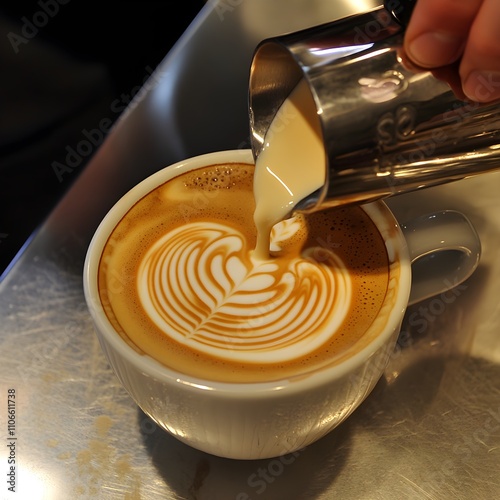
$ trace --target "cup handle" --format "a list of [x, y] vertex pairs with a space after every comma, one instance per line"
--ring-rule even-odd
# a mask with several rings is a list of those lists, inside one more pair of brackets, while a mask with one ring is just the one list
[[477, 268], [481, 252], [481, 244], [477, 232], [467, 217], [458, 211], [446, 210], [420, 216], [405, 223], [400, 224], [408, 246], [412, 270], [412, 285], [409, 301], [409, 305], [413, 304], [451, 289], [465, 281]]

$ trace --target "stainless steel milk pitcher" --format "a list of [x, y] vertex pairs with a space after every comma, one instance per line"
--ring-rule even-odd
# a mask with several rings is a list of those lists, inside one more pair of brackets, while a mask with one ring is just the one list
[[[367, 201], [460, 179], [500, 168], [500, 103], [484, 105], [468, 101], [453, 83], [454, 70], [447, 68], [432, 72], [413, 67], [404, 61], [402, 49], [405, 23], [413, 2], [389, 0], [384, 7], [378, 7], [364, 14], [351, 16], [332, 23], [261, 41], [255, 51], [251, 68], [249, 86], [249, 107], [252, 149], [255, 159], [262, 148], [262, 140], [276, 112], [300, 79], [305, 78], [314, 98], [322, 128], [327, 161], [326, 185], [297, 204], [295, 210], [310, 211], [342, 204]], [[477, 90], [486, 96], [494, 82], [486, 82]]]

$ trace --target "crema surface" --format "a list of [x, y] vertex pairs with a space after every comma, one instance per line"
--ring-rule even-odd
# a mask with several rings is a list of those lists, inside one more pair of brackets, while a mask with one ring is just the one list
[[137, 202], [121, 220], [107, 242], [101, 261], [99, 275], [100, 294], [108, 317], [120, 334], [137, 350], [182, 373], [211, 380], [247, 382], [272, 380], [300, 375], [333, 362], [360, 339], [373, 322], [383, 303], [388, 285], [389, 267], [385, 245], [373, 222], [358, 206], [298, 216], [277, 224], [272, 230], [270, 258], [262, 259], [255, 257], [256, 234], [254, 221], [253, 166], [245, 164], [217, 165], [183, 174], [160, 186]]

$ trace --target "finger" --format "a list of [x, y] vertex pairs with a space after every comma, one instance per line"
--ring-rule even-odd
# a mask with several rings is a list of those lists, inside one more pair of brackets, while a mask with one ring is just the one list
[[471, 28], [468, 41], [461, 62], [460, 73], [463, 82], [463, 88], [466, 95], [472, 100], [480, 102], [488, 102], [500, 98], [500, 0], [484, 0], [482, 5]]
[[409, 57], [417, 64], [425, 68], [434, 68], [451, 64], [461, 57], [470, 28], [483, 0], [417, 0], [405, 37], [405, 49]]

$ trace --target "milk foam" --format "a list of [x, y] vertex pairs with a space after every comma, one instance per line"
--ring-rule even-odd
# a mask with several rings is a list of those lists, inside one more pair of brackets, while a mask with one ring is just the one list
[[321, 127], [315, 103], [306, 81], [302, 79], [281, 106], [273, 120], [263, 140], [262, 149], [256, 160], [254, 183], [254, 193], [256, 204], [254, 219], [258, 235], [255, 253], [257, 257], [263, 259], [268, 257], [270, 243], [269, 239], [272, 226], [290, 215], [296, 204], [323, 186], [326, 179], [326, 158]]
[[[254, 363], [263, 362], [268, 363], [287, 362], [312, 352], [332, 338], [349, 310], [351, 298], [351, 281], [344, 264], [334, 253], [322, 251], [322, 262], [314, 260], [314, 247], [302, 254], [286, 261], [253, 259], [247, 248], [244, 235], [233, 228], [219, 223], [205, 222], [192, 222], [170, 231], [151, 246], [141, 262], [138, 271], [138, 294], [145, 311], [161, 331], [176, 341], [206, 354], [231, 361]], [[273, 248], [277, 249], [286, 239], [293, 237], [300, 224], [287, 223], [277, 226], [273, 234]]]
[[266, 259], [255, 259], [256, 232], [254, 223], [253, 166], [248, 164], [221, 164], [182, 174], [161, 185], [134, 203], [116, 226], [105, 245], [99, 268], [99, 291], [106, 314], [116, 330], [132, 347], [176, 371], [205, 379], [246, 382], [276, 380], [303, 374], [339, 359], [350, 347], [359, 342], [378, 316], [388, 289], [389, 269], [385, 244], [375, 225], [360, 207], [349, 207], [297, 216], [275, 225], [271, 234], [270, 256]]

